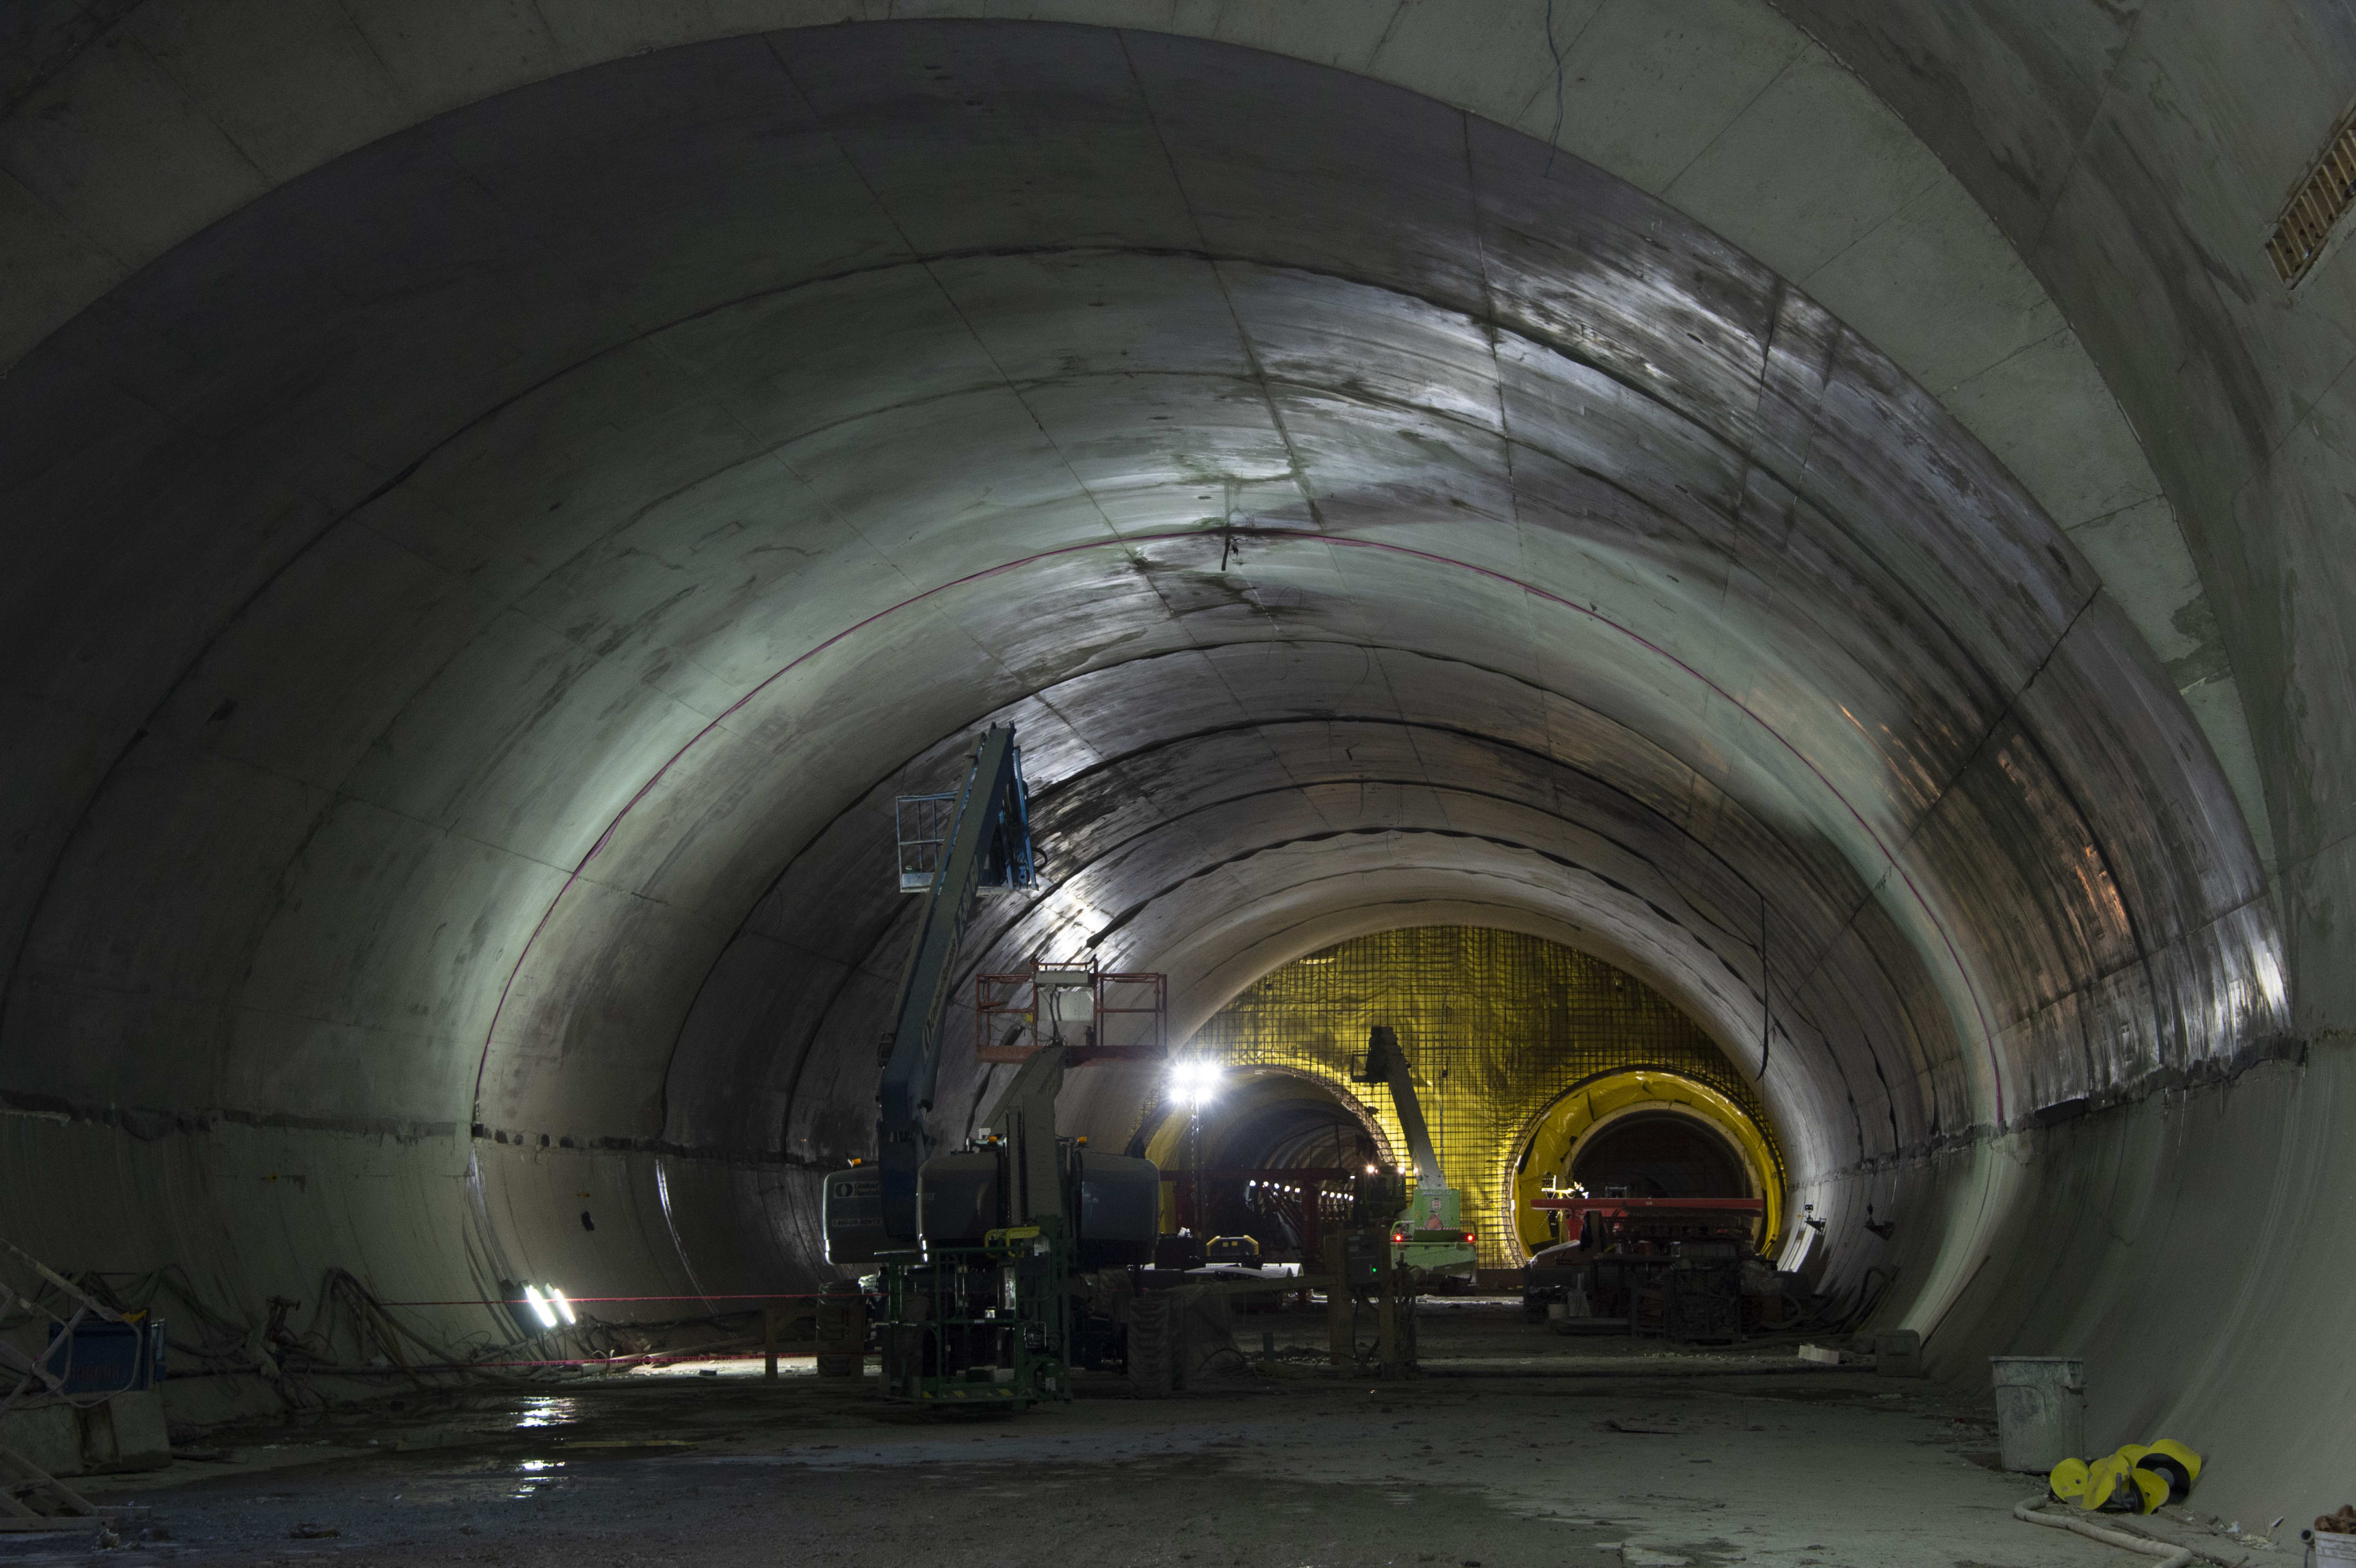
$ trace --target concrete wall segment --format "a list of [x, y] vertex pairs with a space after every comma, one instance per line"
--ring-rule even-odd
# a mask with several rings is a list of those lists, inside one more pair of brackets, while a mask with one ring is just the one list
[[[1743, 249], [1776, 273], [1804, 283], [1852, 249], [1888, 228], [1944, 181], [1938, 161], [1896, 118], [1880, 112], [1861, 82], [1820, 49], [1809, 46], [1789, 59], [1732, 122], [1658, 191], [1677, 208], [1720, 233], [1740, 232]], [[1792, 158], [1787, 152], [1837, 127], [1841, 132], [1815, 146], [1810, 158]]]
[[[2325, 1130], [2345, 1052], [2333, 1046], [2300, 1067], [2268, 1063], [2226, 1084], [2148, 1098], [2061, 1125], [1928, 1157], [1901, 1175], [1888, 1261], [1904, 1276], [1932, 1272], [1939, 1281], [1907, 1310], [1935, 1375], [1976, 1382], [1988, 1353], [2072, 1353], [2087, 1360], [2089, 1443], [2099, 1447], [2150, 1432], [2200, 1432], [2219, 1462], [2202, 1484], [2221, 1518], [2274, 1512], [2337, 1485], [2331, 1425], [2345, 1380], [2306, 1349], [2331, 1332], [2311, 1291], [2329, 1297], [2314, 1252], [2336, 1235], [2337, 1140]], [[1862, 1183], [1820, 1188], [1826, 1209], [1863, 1203]], [[1940, 1247], [1935, 1242], [1976, 1232], [1983, 1248]], [[2149, 1353], [2154, 1335], [2172, 1346], [2168, 1355]]]
[[[2109, 372], [2182, 510], [2237, 668], [2269, 670], [2247, 688], [2286, 853], [2309, 853], [2317, 837], [2283, 816], [2304, 809], [2306, 768], [2283, 752], [2275, 688], [2290, 659], [2288, 626], [2326, 626], [2271, 601], [2289, 584], [2273, 556], [2298, 531], [2283, 484], [2276, 452], [2310, 404], [2350, 362], [2349, 339], [2330, 304], [2345, 287], [2332, 268], [2294, 301], [2269, 276], [2256, 240], [2347, 97], [2349, 39], [2329, 8], [2286, 5], [2244, 11], [2158, 4], [2116, 16], [2095, 6], [2044, 7], [2036, 20], [1972, 30], [1971, 48], [1954, 48], [1967, 30], [1933, 7], [1897, 6], [1869, 20], [1815, 6], [1788, 7], [1882, 92], [2016, 236], [2029, 236], [2027, 256]], [[2276, 494], [2274, 505], [2250, 508], [2243, 496], [2254, 479]], [[2319, 650], [2311, 669], [2345, 663]]]

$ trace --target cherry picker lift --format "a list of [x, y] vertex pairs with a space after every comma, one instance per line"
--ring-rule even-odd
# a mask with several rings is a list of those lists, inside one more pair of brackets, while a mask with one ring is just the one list
[[1472, 1279], [1477, 1257], [1474, 1234], [1462, 1224], [1462, 1193], [1448, 1185], [1419, 1103], [1408, 1059], [1390, 1026], [1377, 1025], [1371, 1028], [1367, 1053], [1353, 1064], [1352, 1080], [1365, 1084], [1382, 1083], [1388, 1086], [1414, 1167], [1415, 1189], [1390, 1229], [1396, 1265], [1420, 1271], [1423, 1276]]
[[1017, 1411], [1043, 1399], [1069, 1399], [1076, 1349], [1068, 1282], [1075, 1272], [1151, 1262], [1159, 1222], [1160, 1173], [1149, 1160], [1095, 1152], [1057, 1135], [1054, 1105], [1066, 1066], [1092, 1055], [1131, 1053], [1097, 1049], [1091, 1028], [1077, 1041], [1066, 1038], [1066, 1021], [1091, 1016], [1099, 977], [1087, 967], [1033, 967], [1033, 1046], [973, 1140], [936, 1155], [926, 1116], [932, 1108], [954, 961], [979, 896], [1036, 887], [1037, 870], [1013, 727], [993, 725], [979, 739], [961, 790], [901, 800], [901, 886], [926, 900], [882, 1045], [876, 1161], [828, 1177], [823, 1223], [830, 1263], [878, 1264], [883, 1292], [882, 1353], [884, 1397], [926, 1408]]

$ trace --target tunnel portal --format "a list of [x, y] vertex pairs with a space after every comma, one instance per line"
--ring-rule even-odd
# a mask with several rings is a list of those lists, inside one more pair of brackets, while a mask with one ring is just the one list
[[[1706, 1030], [1650, 985], [1601, 959], [1542, 937], [1493, 928], [1415, 926], [1366, 934], [1306, 955], [1257, 980], [1204, 1023], [1182, 1051], [1225, 1066], [1230, 1085], [1196, 1115], [1202, 1147], [1219, 1151], [1214, 1169], [1273, 1165], [1274, 1158], [1229, 1159], [1228, 1150], [1274, 1151], [1251, 1131], [1269, 1125], [1272, 1105], [1301, 1103], [1301, 1080], [1317, 1086], [1331, 1145], [1363, 1123], [1353, 1148], [1396, 1169], [1405, 1137], [1387, 1090], [1352, 1078], [1375, 1024], [1392, 1028], [1410, 1058], [1419, 1099], [1450, 1183], [1466, 1194], [1463, 1220], [1478, 1235], [1482, 1269], [1502, 1285], [1546, 1232], [1547, 1218], [1527, 1206], [1540, 1187], [1588, 1156], [1590, 1125], [1600, 1114], [1614, 1118], [1594, 1135], [1611, 1137], [1628, 1110], [1651, 1105], [1677, 1119], [1655, 1128], [1697, 1127], [1716, 1180], [1736, 1182], [1734, 1197], [1782, 1189], [1783, 1147], [1753, 1084]], [[1185, 1171], [1192, 1147], [1177, 1142], [1185, 1112], [1158, 1106], [1152, 1147], [1173, 1173]], [[1779, 1205], [1758, 1240], [1763, 1251], [1777, 1247]]]
[[1568, 1176], [1571, 1185], [1603, 1195], [1667, 1198], [1745, 1197], [1756, 1195], [1760, 1184], [1745, 1168], [1739, 1152], [1703, 1120], [1666, 1110], [1636, 1114], [1590, 1133], [1574, 1153]]

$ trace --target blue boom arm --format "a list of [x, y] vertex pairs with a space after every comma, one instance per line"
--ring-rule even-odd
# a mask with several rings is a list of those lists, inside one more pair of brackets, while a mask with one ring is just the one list
[[931, 1152], [924, 1117], [932, 1106], [945, 1011], [954, 961], [980, 891], [1035, 886], [1035, 872], [1027, 819], [1027, 801], [1012, 726], [994, 725], [978, 741], [937, 876], [924, 896], [924, 909], [901, 977], [893, 1025], [884, 1042], [884, 1061], [878, 1096], [878, 1172], [883, 1226], [890, 1237], [914, 1245], [917, 1233], [917, 1175]]

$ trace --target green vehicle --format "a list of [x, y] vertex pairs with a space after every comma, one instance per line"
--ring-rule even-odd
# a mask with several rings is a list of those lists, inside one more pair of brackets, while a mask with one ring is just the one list
[[1377, 1025], [1371, 1029], [1366, 1056], [1352, 1065], [1354, 1082], [1387, 1084], [1415, 1166], [1416, 1182], [1407, 1204], [1391, 1226], [1395, 1264], [1417, 1269], [1427, 1275], [1472, 1280], [1478, 1255], [1475, 1232], [1462, 1223], [1462, 1194], [1447, 1184], [1415, 1092], [1408, 1062], [1391, 1027]]
[[1426, 1186], [1419, 1182], [1391, 1232], [1396, 1263], [1430, 1274], [1472, 1280], [1477, 1261], [1476, 1233], [1461, 1223], [1461, 1194], [1453, 1188]]

